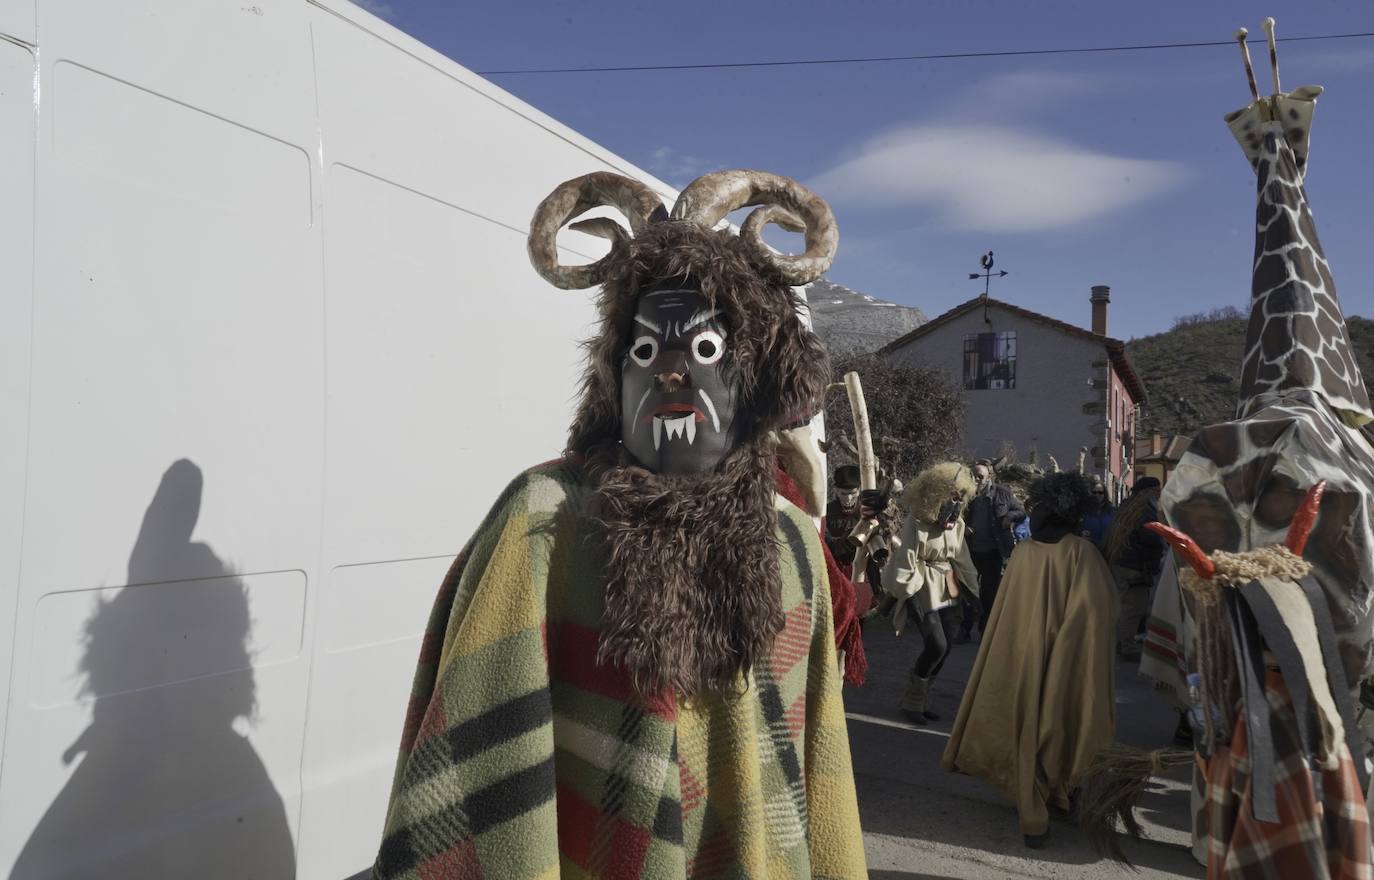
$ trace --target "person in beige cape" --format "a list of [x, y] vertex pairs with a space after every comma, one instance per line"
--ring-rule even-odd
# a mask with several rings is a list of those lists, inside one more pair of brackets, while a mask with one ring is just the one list
[[898, 636], [909, 622], [914, 622], [922, 637], [922, 649], [910, 673], [908, 685], [899, 706], [903, 715], [917, 725], [940, 717], [928, 707], [931, 684], [947, 657], [956, 621], [953, 615], [961, 588], [977, 593], [978, 579], [965, 540], [965, 526], [960, 514], [975, 488], [969, 467], [955, 462], [940, 462], [921, 471], [901, 495], [900, 507], [907, 513], [893, 551], [881, 578], [883, 587], [894, 601], [891, 619]]
[[1069, 810], [1071, 794], [1095, 754], [1114, 740], [1114, 628], [1118, 603], [1112, 573], [1094, 545], [1076, 534], [1092, 499], [1088, 478], [1076, 473], [1054, 473], [1037, 480], [1029, 494], [1032, 539], [1019, 544], [1010, 559], [942, 761], [945, 770], [970, 774], [992, 785], [1015, 802], [1026, 845], [1038, 849], [1048, 837], [1048, 808]]

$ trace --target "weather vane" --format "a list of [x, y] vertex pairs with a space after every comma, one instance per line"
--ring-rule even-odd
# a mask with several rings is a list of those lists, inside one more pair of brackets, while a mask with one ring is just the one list
[[980, 273], [969, 273], [969, 280], [983, 278], [985, 282], [985, 289], [982, 297], [984, 305], [984, 323], [991, 325], [991, 320], [989, 310], [989, 299], [990, 279], [995, 275], [999, 277], [1004, 277], [1009, 273], [1003, 270], [993, 273], [994, 259], [993, 251], [989, 250], [980, 260], [980, 264], [984, 271]]
[[969, 280], [975, 280], [981, 278], [985, 279], [985, 288], [983, 296], [988, 297], [989, 293], [991, 277], [1004, 277], [1009, 273], [1004, 270], [993, 272], [994, 260], [993, 251], [989, 250], [980, 260], [980, 264], [984, 271], [981, 273], [969, 273]]

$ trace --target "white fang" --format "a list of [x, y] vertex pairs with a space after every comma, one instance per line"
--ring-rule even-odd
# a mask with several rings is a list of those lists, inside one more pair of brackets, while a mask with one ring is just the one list
[[718, 432], [720, 431], [720, 424], [717, 412], [711, 400], [704, 389], [698, 389], [699, 394], [705, 403], [711, 417], [714, 429]]
[[694, 414], [690, 414], [685, 417], [686, 425], [686, 431], [687, 439], [690, 445], [694, 443], [696, 432], [696, 419]]
[[655, 452], [659, 450], [661, 442], [662, 428], [663, 424], [662, 419], [656, 417], [652, 419], [653, 425], [653, 439]]

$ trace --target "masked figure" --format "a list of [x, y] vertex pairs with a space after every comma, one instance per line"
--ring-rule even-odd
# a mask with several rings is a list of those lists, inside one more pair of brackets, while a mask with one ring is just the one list
[[1071, 796], [1100, 750], [1112, 742], [1114, 731], [1113, 627], [1118, 607], [1112, 574], [1094, 544], [1079, 536], [1083, 517], [1093, 506], [1089, 480], [1079, 473], [1053, 473], [1037, 480], [1029, 491], [1031, 538], [1015, 548], [1003, 578], [1001, 595], [994, 606], [942, 760], [945, 769], [976, 775], [1015, 802], [1027, 847], [1041, 847], [1049, 831], [1049, 808], [1069, 810]]
[[[1259, 99], [1247, 51], [1245, 59], [1254, 102], [1225, 118], [1257, 176], [1252, 302], [1235, 420], [1202, 428], [1162, 492], [1161, 506], [1171, 542], [1184, 558], [1179, 581], [1194, 632], [1191, 656], [1198, 674], [1198, 781], [1208, 794], [1193, 827], [1204, 843], [1209, 878], [1370, 877], [1371, 849], [1364, 800], [1364, 749], [1353, 723], [1354, 696], [1374, 654], [1374, 450], [1369, 429], [1374, 412], [1353, 355], [1333, 279], [1318, 239], [1304, 188], [1310, 129], [1319, 87], [1302, 87]], [[1270, 61], [1277, 62], [1270, 19]]]
[[859, 499], [860, 493], [860, 477], [858, 465], [843, 465], [834, 470], [834, 496], [826, 510], [824, 525], [826, 543], [837, 562], [843, 566], [852, 566], [857, 548], [849, 540], [849, 535], [858, 524], [860, 519]]
[[[790, 180], [754, 171], [707, 174], [684, 189], [670, 216], [656, 195], [637, 181], [604, 171], [566, 182], [543, 201], [530, 225], [529, 254], [540, 275], [565, 290], [600, 285], [600, 315], [565, 456], [516, 477], [455, 562], [438, 595], [421, 655], [375, 876], [379, 878], [866, 877], [840, 689], [825, 558], [812, 518], [775, 493], [776, 435], [818, 405], [830, 372], [822, 346], [798, 318], [799, 301], [790, 287], [816, 279], [832, 260], [837, 234], [826, 203]], [[612, 239], [611, 253], [589, 266], [559, 266], [554, 237], [568, 221], [601, 204], [618, 208], [632, 229], [600, 217], [573, 226]], [[767, 221], [806, 233], [805, 254], [780, 256], [759, 238]], [[758, 204], [738, 235], [714, 228], [727, 213]]]
[[942, 462], [921, 471], [904, 490], [900, 503], [906, 514], [896, 549], [887, 564], [881, 581], [893, 600], [892, 617], [895, 630], [900, 635], [908, 622], [913, 620], [922, 637], [922, 650], [909, 676], [908, 686], [900, 704], [903, 715], [918, 725], [940, 717], [928, 707], [930, 687], [948, 655], [953, 632], [958, 622], [956, 601], [962, 591], [978, 592], [978, 578], [965, 542], [965, 525], [960, 513], [975, 489], [968, 467], [954, 462]]

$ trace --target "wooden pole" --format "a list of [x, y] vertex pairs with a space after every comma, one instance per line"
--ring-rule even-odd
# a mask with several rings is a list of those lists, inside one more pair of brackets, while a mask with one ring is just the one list
[[[843, 377], [854, 422], [861, 490], [876, 489], [876, 462], [873, 451], [871, 431], [866, 404], [859, 375], [852, 371]], [[868, 549], [866, 545], [861, 545], [856, 549], [852, 580], [856, 583], [867, 582]]]
[[872, 438], [865, 398], [858, 373], [850, 371], [843, 377], [854, 422], [855, 436], [860, 474], [860, 487], [865, 490], [876, 489], [876, 461], [873, 451]]

